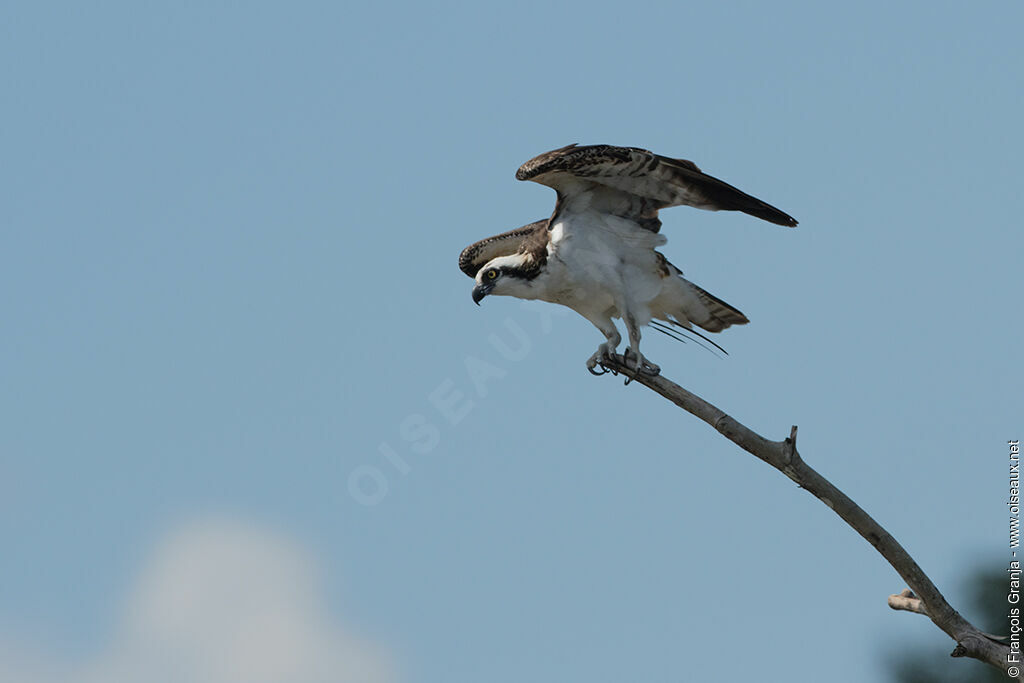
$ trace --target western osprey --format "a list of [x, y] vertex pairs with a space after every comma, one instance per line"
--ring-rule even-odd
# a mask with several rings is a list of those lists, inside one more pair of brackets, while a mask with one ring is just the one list
[[460, 253], [459, 268], [476, 281], [471, 296], [477, 304], [490, 294], [542, 300], [570, 307], [596, 326], [607, 339], [586, 362], [590, 371], [613, 353], [622, 339], [612, 319], [623, 318], [628, 333], [627, 364], [635, 363], [635, 371], [656, 375], [660, 370], [639, 352], [640, 326], [651, 324], [661, 331], [671, 330], [657, 320], [692, 331], [692, 325], [716, 333], [734, 324], [745, 324], [749, 320], [738, 310], [682, 277], [682, 272], [655, 249], [668, 241], [659, 232], [658, 210], [682, 204], [708, 210], [738, 210], [781, 226], [795, 227], [798, 222], [785, 213], [703, 172], [691, 161], [662, 157], [644, 149], [604, 145], [578, 146], [574, 144], [536, 156], [518, 169], [516, 179], [537, 182], [555, 189], [558, 197], [552, 217], [474, 243]]

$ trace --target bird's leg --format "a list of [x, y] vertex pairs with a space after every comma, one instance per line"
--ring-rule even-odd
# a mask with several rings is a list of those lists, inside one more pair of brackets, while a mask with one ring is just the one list
[[614, 324], [610, 319], [594, 323], [606, 337], [606, 342], [599, 345], [597, 351], [587, 360], [587, 367], [590, 372], [597, 375], [604, 374], [604, 372], [597, 372], [595, 369], [598, 364], [614, 355], [616, 348], [621, 341], [621, 336]]
[[[648, 361], [639, 351], [639, 344], [641, 336], [640, 330], [634, 317], [630, 313], [624, 316], [629, 337], [629, 345], [624, 355], [625, 363], [629, 368], [631, 365], [636, 374], [643, 374], [654, 376], [660, 374], [660, 367]], [[635, 355], [635, 365], [630, 359]]]

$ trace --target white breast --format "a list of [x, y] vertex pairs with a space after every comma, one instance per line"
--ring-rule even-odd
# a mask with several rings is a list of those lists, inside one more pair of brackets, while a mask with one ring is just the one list
[[566, 212], [556, 220], [551, 229], [551, 238], [548, 249], [548, 267], [551, 277], [549, 288], [558, 299], [548, 299], [569, 306], [589, 318], [593, 314], [607, 313], [613, 317], [621, 317], [625, 305], [643, 325], [649, 316], [646, 305], [660, 294], [663, 284], [659, 261], [654, 249], [667, 241], [664, 236], [640, 228], [634, 222], [604, 213], [584, 210], [580, 212]]

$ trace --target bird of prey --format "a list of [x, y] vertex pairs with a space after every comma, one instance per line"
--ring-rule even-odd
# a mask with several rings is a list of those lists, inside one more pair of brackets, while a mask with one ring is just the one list
[[682, 272], [655, 249], [667, 241], [660, 231], [659, 209], [683, 205], [709, 210], [737, 210], [782, 226], [795, 227], [798, 221], [780, 210], [716, 178], [704, 173], [691, 161], [664, 157], [640, 148], [600, 145], [578, 146], [574, 144], [539, 155], [523, 164], [516, 173], [517, 180], [530, 180], [553, 188], [558, 195], [552, 217], [476, 242], [461, 251], [459, 269], [476, 280], [471, 296], [477, 304], [489, 294], [547, 301], [569, 307], [594, 324], [607, 339], [586, 362], [591, 372], [614, 353], [622, 338], [612, 319], [623, 319], [629, 339], [625, 362], [637, 373], [656, 375], [660, 369], [639, 353], [640, 327], [650, 324], [663, 332], [673, 325], [694, 332], [693, 324], [712, 333], [749, 321], [742, 312], [682, 277]]

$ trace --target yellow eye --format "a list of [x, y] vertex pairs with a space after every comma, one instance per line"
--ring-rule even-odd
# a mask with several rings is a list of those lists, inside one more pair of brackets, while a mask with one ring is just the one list
[[498, 274], [498, 272], [497, 271], [492, 269], [487, 272], [486, 275], [487, 278], [492, 280], [497, 278]]

